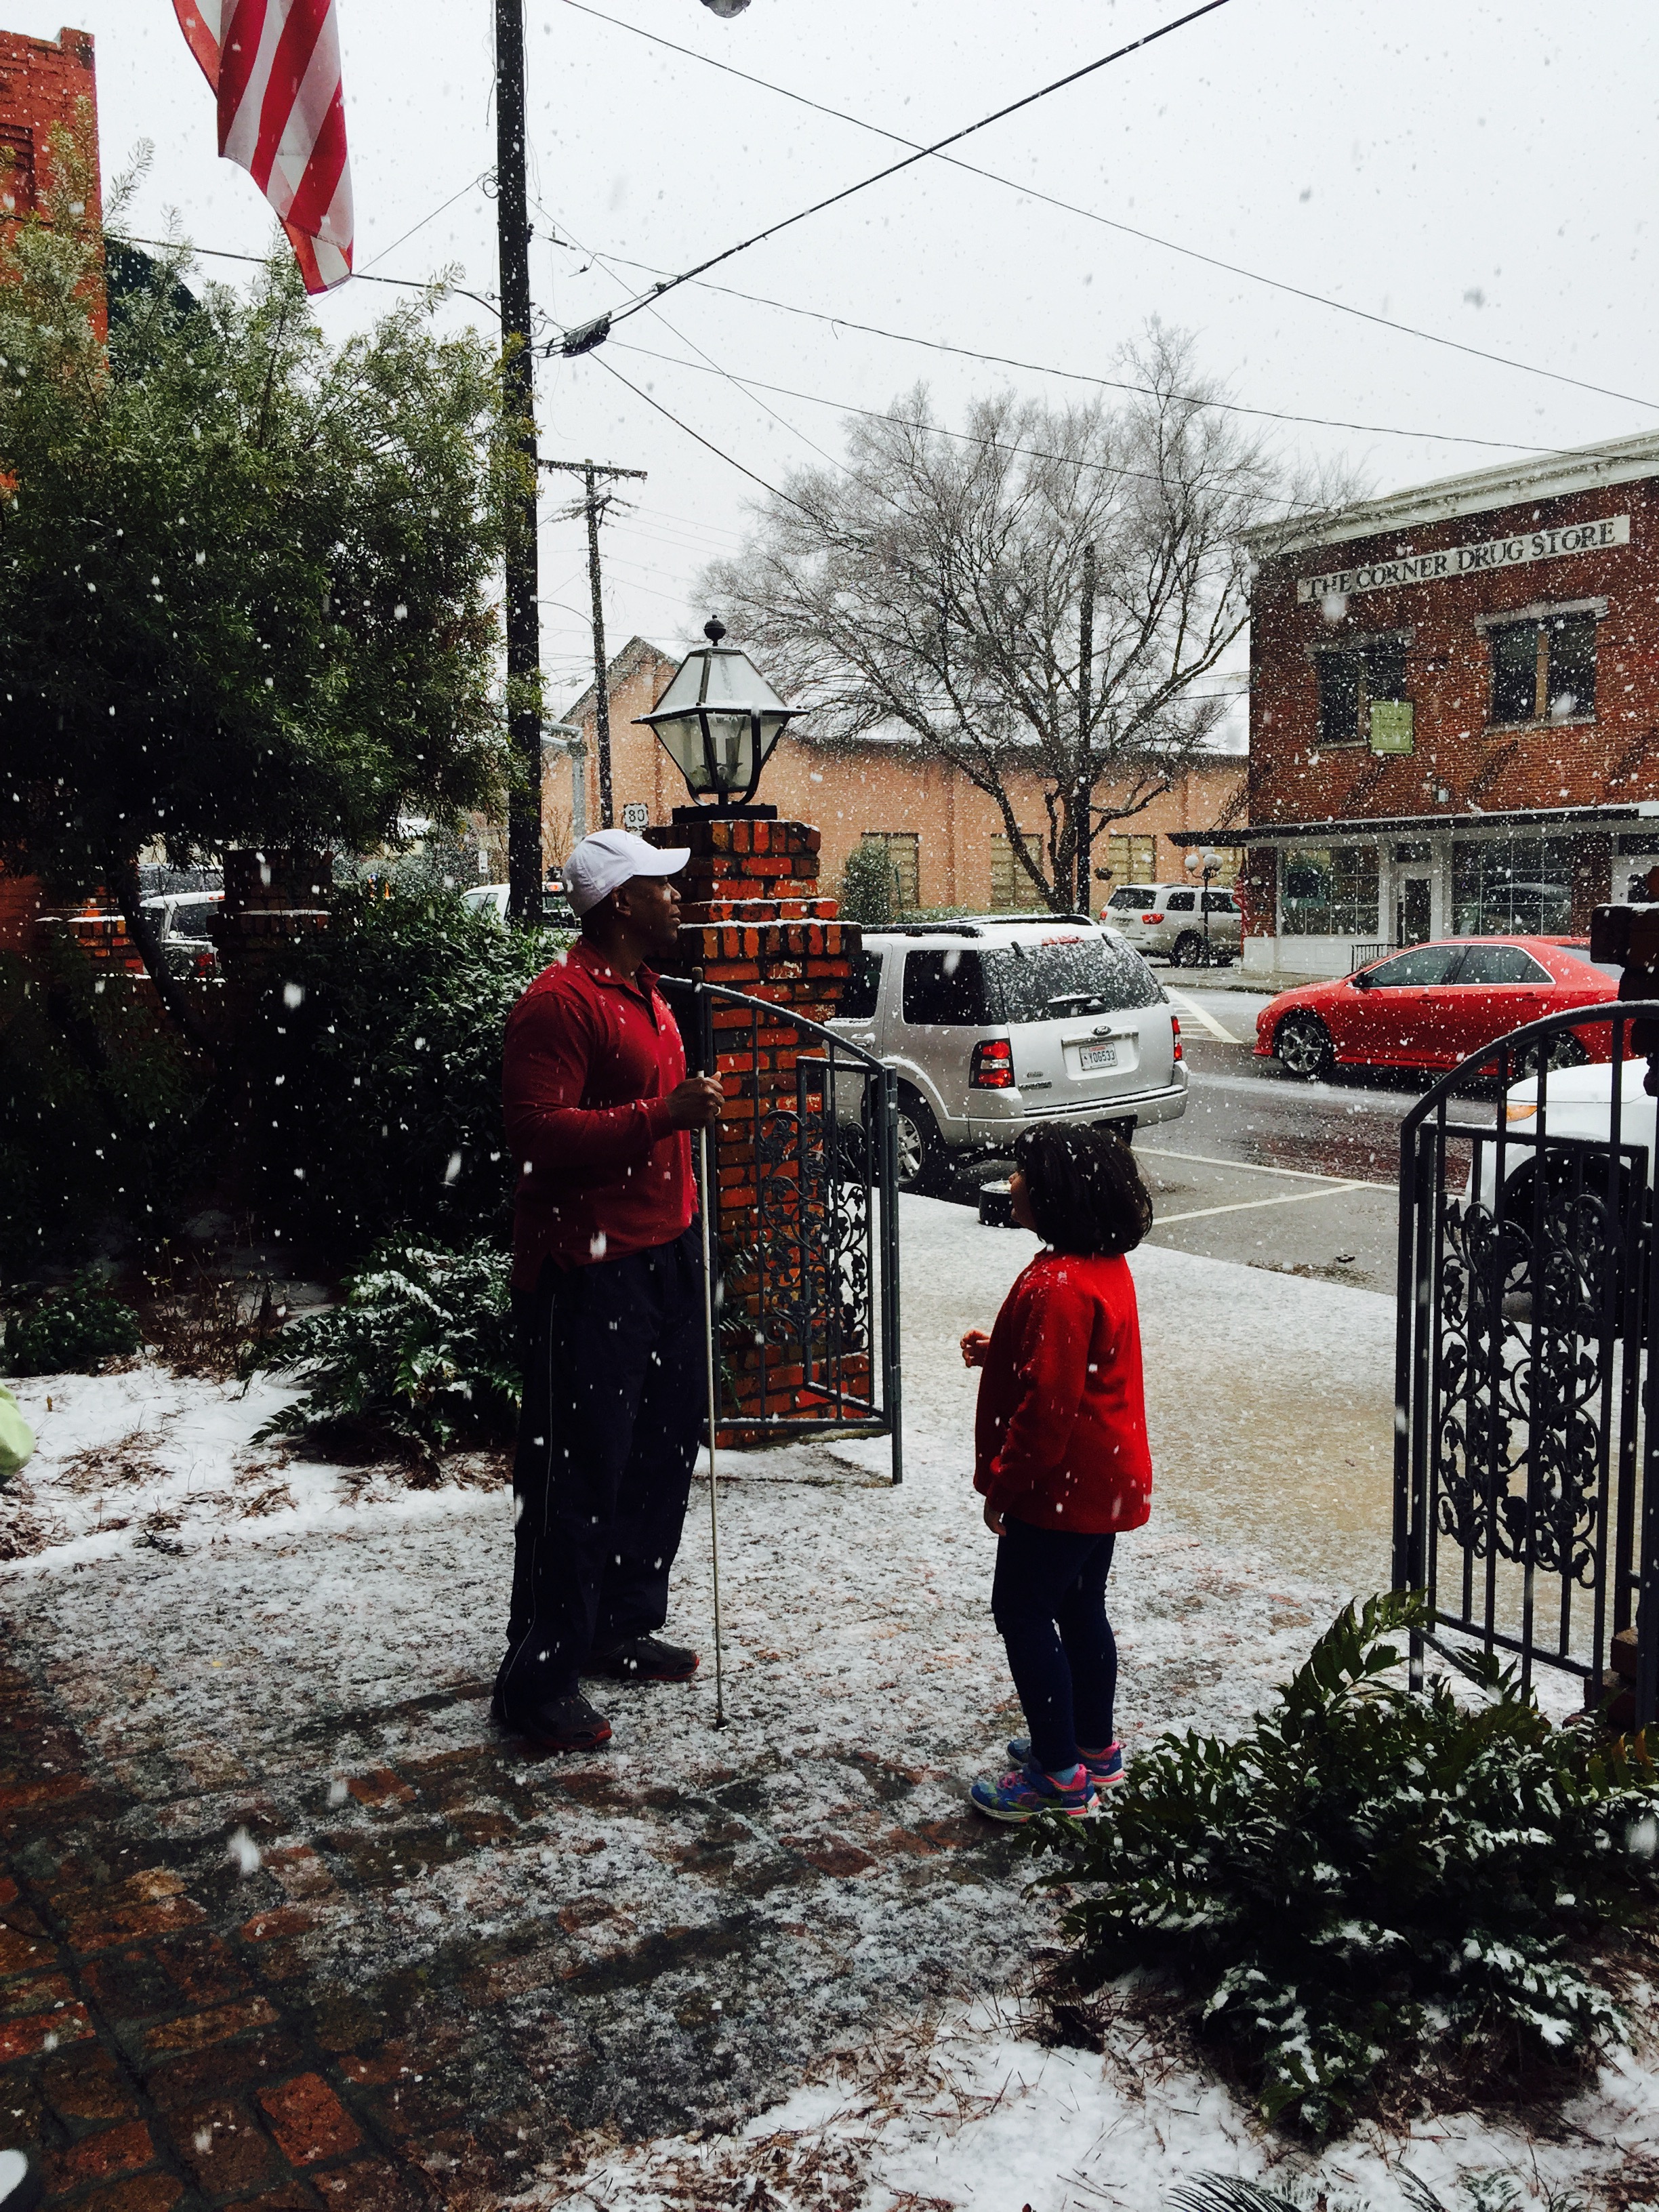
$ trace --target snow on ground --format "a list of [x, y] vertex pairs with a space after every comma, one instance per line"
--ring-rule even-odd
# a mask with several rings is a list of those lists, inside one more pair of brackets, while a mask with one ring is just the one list
[[[1021, 2030], [1016, 2002], [1055, 1925], [1007, 1838], [963, 1810], [963, 1789], [1020, 1723], [987, 1607], [993, 1551], [969, 1480], [974, 1389], [956, 1338], [989, 1320], [1033, 1242], [920, 1198], [902, 1210], [905, 1485], [890, 1490], [879, 1443], [723, 1455], [719, 1485], [729, 1728], [716, 1731], [712, 1668], [686, 1688], [597, 1686], [617, 1738], [591, 1759], [533, 1763], [494, 1738], [484, 1709], [500, 1644], [512, 1534], [507, 1493], [457, 1486], [418, 1493], [252, 1443], [287, 1390], [179, 1382], [150, 1369], [22, 1386], [42, 1449], [0, 1505], [21, 1557], [0, 1571], [4, 1636], [66, 1705], [93, 1761], [164, 1832], [211, 1855], [245, 1825], [267, 1855], [240, 1911], [282, 1902], [270, 1868], [325, 1861], [337, 1877], [302, 1894], [301, 1949], [319, 1990], [374, 2014], [420, 2000], [422, 2038], [471, 2051], [480, 2099], [516, 2097], [532, 2142], [600, 2130], [582, 2188], [598, 2205], [696, 2205], [698, 2160], [785, 2157], [844, 2174], [848, 2205], [1147, 2206], [1188, 2170], [1261, 2171], [1270, 2148], [1225, 2092], [1128, 2045], [1103, 2057], [1043, 2049]], [[1348, 1595], [1386, 1585], [1393, 1325], [1389, 1302], [1364, 1292], [1150, 1249], [1137, 1255], [1157, 1476], [1153, 1522], [1121, 1545], [1111, 1601], [1124, 1659], [1121, 1731], [1131, 1752], [1164, 1728], [1240, 1726]], [[694, 1496], [669, 1626], [708, 1646], [708, 1485]], [[1654, 2131], [1653, 2077], [1607, 2076], [1590, 2132]], [[1510, 2164], [1510, 2149], [1442, 2119], [1432, 2155], [1444, 2160]], [[1393, 2212], [1374, 2153], [1347, 2144], [1324, 2169]], [[839, 2085], [813, 2074], [836, 2051], [858, 2052]], [[681, 2130], [737, 2126], [746, 2140], [690, 2142]], [[532, 2201], [556, 2202], [576, 2183], [549, 2172]]]

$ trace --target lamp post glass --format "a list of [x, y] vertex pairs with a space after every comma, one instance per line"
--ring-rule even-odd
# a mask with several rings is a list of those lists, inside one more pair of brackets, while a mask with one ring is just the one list
[[671, 756], [698, 803], [712, 794], [720, 811], [751, 803], [764, 765], [792, 713], [740, 647], [724, 645], [725, 628], [713, 619], [703, 629], [708, 645], [689, 653], [651, 714], [635, 719], [651, 727]]

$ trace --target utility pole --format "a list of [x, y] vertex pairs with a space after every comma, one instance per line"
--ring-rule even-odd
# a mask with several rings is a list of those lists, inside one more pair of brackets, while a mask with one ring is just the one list
[[1086, 917], [1091, 913], [1092, 775], [1091, 748], [1093, 622], [1096, 586], [1096, 548], [1092, 540], [1085, 545], [1082, 595], [1079, 618], [1079, 735], [1082, 787], [1077, 837], [1078, 912]]
[[541, 919], [544, 876], [542, 838], [542, 737], [536, 499], [538, 488], [526, 155], [526, 77], [522, 0], [495, 0], [498, 251], [505, 394], [508, 412], [520, 426], [516, 442], [529, 478], [523, 489], [509, 491], [505, 562], [505, 609], [510, 740], [522, 782], [509, 799], [508, 872], [510, 911], [520, 920]]
[[580, 475], [584, 477], [590, 580], [596, 708], [596, 745], [599, 771], [601, 827], [614, 827], [614, 809], [607, 684], [607, 663], [604, 632], [599, 529], [600, 516], [610, 502], [610, 495], [598, 492], [599, 478], [645, 480], [647, 471], [597, 465], [589, 459], [580, 462], [543, 462], [541, 465], [550, 470]]

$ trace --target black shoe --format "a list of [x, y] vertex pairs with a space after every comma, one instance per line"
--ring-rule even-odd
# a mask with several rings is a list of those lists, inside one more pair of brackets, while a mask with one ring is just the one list
[[697, 1672], [700, 1656], [693, 1650], [673, 1645], [651, 1635], [625, 1639], [609, 1648], [593, 1650], [587, 1671], [625, 1680], [672, 1682], [688, 1680]]
[[611, 1738], [611, 1723], [577, 1692], [537, 1704], [507, 1706], [498, 1692], [491, 1698], [491, 1719], [509, 1733], [525, 1737], [544, 1748], [560, 1752], [580, 1752], [596, 1749]]

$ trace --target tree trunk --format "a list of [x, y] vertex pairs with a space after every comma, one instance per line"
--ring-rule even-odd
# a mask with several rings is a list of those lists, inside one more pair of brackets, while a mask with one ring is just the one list
[[120, 859], [106, 863], [106, 883], [123, 915], [130, 937], [141, 955], [165, 1013], [190, 1043], [216, 1060], [218, 1056], [218, 1043], [212, 1031], [198, 1016], [181, 981], [169, 970], [154, 922], [143, 908], [137, 866], [131, 859]]

